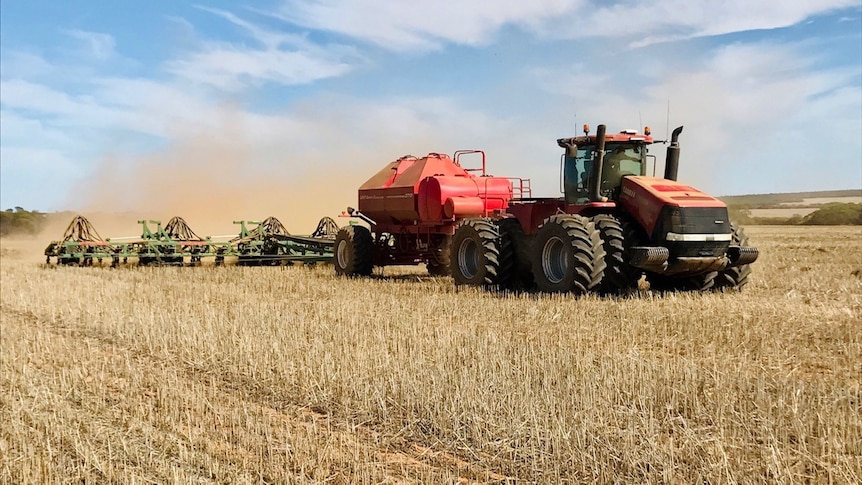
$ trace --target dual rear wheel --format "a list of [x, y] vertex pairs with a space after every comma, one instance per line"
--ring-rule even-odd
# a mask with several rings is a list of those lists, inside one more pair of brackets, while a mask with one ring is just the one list
[[570, 292], [576, 294], [583, 294], [597, 289], [602, 280], [605, 269], [605, 252], [599, 230], [591, 220], [582, 216], [565, 214], [551, 216], [545, 220], [533, 238], [527, 238], [516, 219], [493, 220], [488, 218], [467, 219], [458, 227], [452, 240], [451, 259], [452, 275], [456, 284], [489, 287], [501, 289], [529, 288], [536, 287], [543, 292]]
[[535, 283], [538, 289], [545, 292], [569, 292], [580, 295], [597, 289], [602, 279], [606, 267], [604, 250], [599, 232], [595, 225], [590, 219], [576, 215], [561, 214], [548, 217], [540, 227], [534, 238], [532, 256], [532, 271]]

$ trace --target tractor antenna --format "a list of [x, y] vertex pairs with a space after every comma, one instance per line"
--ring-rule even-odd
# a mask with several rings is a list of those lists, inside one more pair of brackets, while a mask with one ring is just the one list
[[642, 113], [639, 109], [639, 121], [638, 128], [639, 130], [643, 130], [643, 125], [644, 127], [642, 120]]

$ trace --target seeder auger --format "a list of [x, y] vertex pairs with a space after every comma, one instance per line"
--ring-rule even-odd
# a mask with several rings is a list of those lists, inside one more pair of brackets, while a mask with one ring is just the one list
[[[135, 259], [139, 265], [200, 265], [205, 258], [212, 258], [215, 265], [224, 264], [226, 258], [235, 258], [239, 265], [278, 265], [299, 262], [306, 264], [331, 261], [335, 234], [339, 228], [329, 216], [321, 219], [315, 232], [309, 236], [292, 236], [278, 219], [270, 217], [261, 222], [255, 221], [233, 221], [240, 226], [240, 234], [227, 241], [214, 241], [212, 237], [199, 237], [181, 217], [174, 217], [163, 227], [157, 220], [140, 220], [142, 231], [140, 236], [103, 239], [88, 220], [81, 216], [76, 216], [68, 226], [61, 241], [52, 241], [45, 250], [46, 263], [51, 263], [51, 258], [55, 258], [56, 264], [89, 266], [107, 259], [111, 261], [112, 268]], [[250, 230], [247, 225], [255, 225]]]

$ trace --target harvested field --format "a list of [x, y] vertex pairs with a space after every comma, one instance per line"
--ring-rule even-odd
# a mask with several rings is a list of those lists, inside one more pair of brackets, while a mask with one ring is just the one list
[[417, 269], [393, 268], [371, 279], [339, 279], [328, 266], [287, 268], [233, 267], [45, 267], [40, 264], [43, 245], [3, 241], [0, 259], [2, 335], [0, 372], [0, 483], [112, 482], [423, 483], [479, 482], [862, 483], [862, 234], [857, 227], [749, 227], [748, 233], [762, 255], [743, 293], [653, 295], [648, 292], [622, 299], [488, 293], [455, 287], [448, 278], [430, 278]]

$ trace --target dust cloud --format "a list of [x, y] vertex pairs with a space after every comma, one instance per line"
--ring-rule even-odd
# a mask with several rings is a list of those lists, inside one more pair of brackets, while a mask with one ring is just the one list
[[[199, 236], [235, 235], [239, 230], [234, 220], [260, 220], [275, 215], [292, 234], [311, 234], [322, 216], [334, 217], [340, 226], [347, 222], [337, 217], [347, 206], [356, 204], [356, 188], [382, 166], [401, 153], [364, 152], [354, 144], [331, 144], [325, 147], [309, 147], [309, 143], [293, 146], [296, 139], [286, 136], [284, 141], [257, 146], [250, 138], [241, 113], [227, 113], [214, 128], [178, 135], [161, 150], [142, 156], [106, 155], [90, 178], [73, 190], [75, 197], [67, 204], [89, 219], [103, 237], [135, 236], [140, 234], [139, 219], [158, 220], [164, 224], [173, 216], [181, 216]], [[330, 127], [335, 134], [317, 133], [311, 141], [338, 138], [339, 127]]]
[[[486, 126], [483, 120], [468, 119], [455, 124], [446, 106], [389, 106], [347, 102], [337, 97], [309, 100], [287, 112], [267, 114], [249, 112], [232, 105], [217, 105], [199, 120], [180, 122], [163, 129], [169, 134], [163, 146], [139, 155], [128, 155], [129, 146], [140, 146], [140, 140], [118, 140], [112, 153], [105, 153], [90, 176], [73, 187], [65, 207], [88, 218], [103, 238], [140, 235], [139, 219], [166, 221], [180, 215], [199, 236], [233, 236], [240, 231], [234, 220], [262, 220], [271, 215], [279, 219], [292, 234], [311, 234], [322, 216], [333, 217], [340, 226], [348, 221], [337, 216], [349, 206], [356, 206], [358, 187], [388, 163], [406, 154], [421, 156], [429, 152], [453, 152], [476, 135], [463, 126]], [[59, 228], [52, 238], [60, 238], [63, 228]]]

